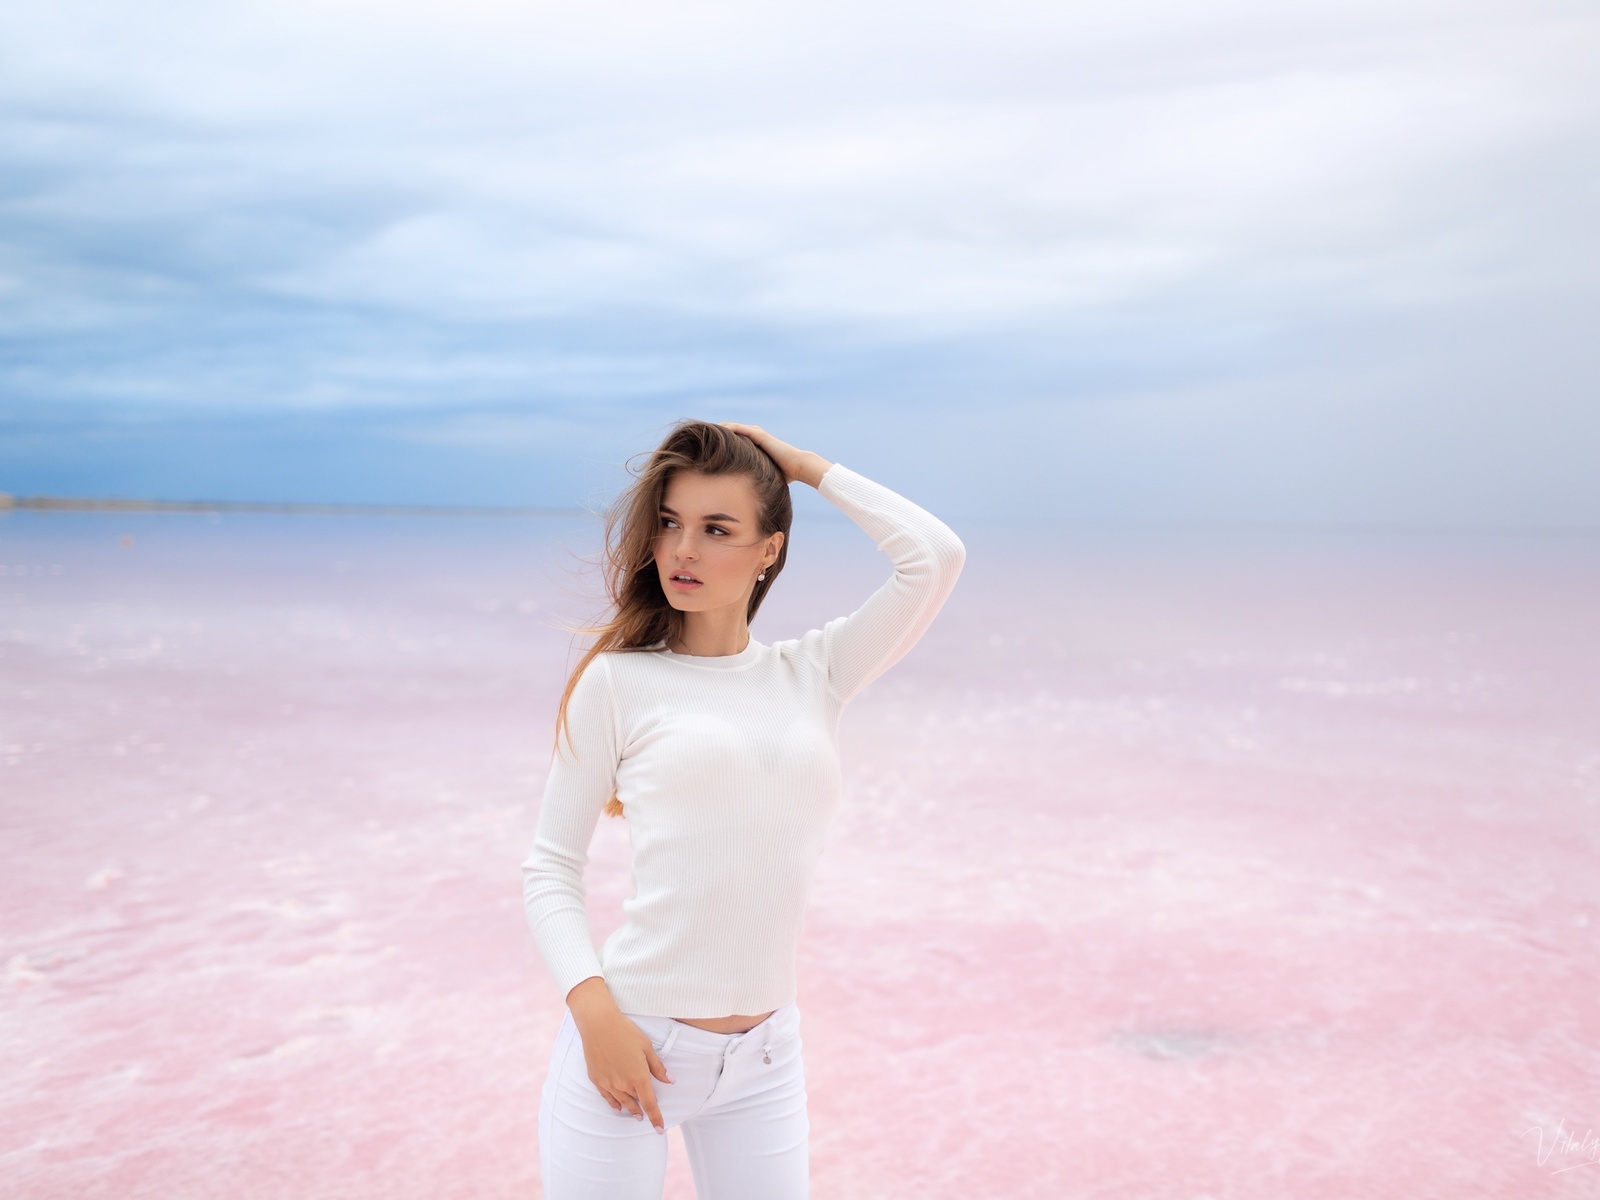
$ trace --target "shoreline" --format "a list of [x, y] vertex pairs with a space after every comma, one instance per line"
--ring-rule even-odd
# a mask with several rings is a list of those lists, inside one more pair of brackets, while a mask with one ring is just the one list
[[123, 513], [259, 513], [317, 515], [568, 517], [588, 515], [587, 510], [577, 507], [408, 505], [400, 504], [195, 500], [165, 500], [130, 498], [97, 498], [42, 496], [15, 496], [0, 492], [0, 511], [23, 509], [42, 511], [93, 511]]

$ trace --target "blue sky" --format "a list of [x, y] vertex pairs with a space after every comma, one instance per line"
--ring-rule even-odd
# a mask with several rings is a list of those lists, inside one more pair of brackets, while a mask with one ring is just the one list
[[87, 4], [70, 1], [0, 13], [0, 491], [171, 497], [559, 504], [599, 499], [622, 481], [621, 466], [681, 415], [752, 421], [958, 514], [1026, 512], [1087, 521], [1231, 520], [1600, 526], [1600, 229], [1600, 11], [1581, 3], [1115, 3], [963, 5], [343, 2]]

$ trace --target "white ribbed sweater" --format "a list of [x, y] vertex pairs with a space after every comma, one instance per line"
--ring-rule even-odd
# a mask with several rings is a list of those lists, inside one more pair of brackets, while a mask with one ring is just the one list
[[[945, 524], [912, 502], [835, 462], [824, 474], [817, 490], [875, 540], [895, 565], [892, 576], [856, 610], [798, 638], [765, 645], [753, 639], [737, 654], [706, 658], [655, 647], [598, 654], [580, 677], [567, 707], [572, 748], [563, 736], [551, 760], [532, 851], [522, 864], [525, 907], [536, 944], [563, 997], [582, 980], [600, 974], [623, 1012], [695, 1019], [768, 1012], [795, 999], [796, 952], [810, 880], [836, 805], [841, 780], [837, 735], [842, 709], [856, 694], [906, 654], [927, 629], [952, 589], [965, 561], [965, 545]], [[598, 818], [615, 787], [631, 830], [633, 895], [623, 902], [625, 918], [597, 955], [587, 920], [583, 871]]]

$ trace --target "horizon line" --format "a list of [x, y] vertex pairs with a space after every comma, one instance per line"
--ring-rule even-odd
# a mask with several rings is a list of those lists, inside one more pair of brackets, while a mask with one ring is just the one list
[[71, 497], [44, 495], [16, 496], [0, 491], [0, 511], [11, 509], [30, 509], [48, 511], [69, 511], [209, 513], [236, 512], [310, 515], [401, 515], [538, 517], [594, 515], [581, 506], [512, 506], [320, 502], [201, 500], [164, 500], [144, 498], [119, 498]]
[[[15, 509], [67, 512], [210, 514], [237, 513], [300, 515], [488, 517], [550, 518], [597, 517], [602, 514], [583, 505], [541, 506], [210, 500], [170, 500], [112, 497], [20, 496], [0, 491], [0, 515]], [[1508, 535], [1531, 534], [1590, 537], [1600, 535], [1600, 524], [1546, 524], [1352, 520], [1204, 518], [1071, 518], [1053, 521], [1043, 517], [1002, 518], [1013, 523], [1094, 530], [1173, 531], [1204, 529], [1285, 532], [1415, 533]], [[822, 519], [849, 520], [842, 512], [826, 511], [814, 515]], [[1002, 517], [966, 517], [977, 524]]]

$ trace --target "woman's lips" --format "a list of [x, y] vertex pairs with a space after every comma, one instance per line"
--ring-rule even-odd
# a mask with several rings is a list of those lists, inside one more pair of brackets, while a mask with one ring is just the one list
[[673, 587], [683, 590], [692, 590], [702, 585], [700, 581], [688, 581], [675, 577], [671, 577], [669, 581]]

